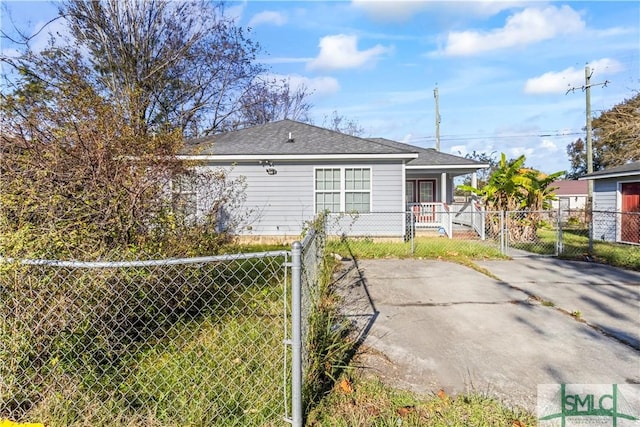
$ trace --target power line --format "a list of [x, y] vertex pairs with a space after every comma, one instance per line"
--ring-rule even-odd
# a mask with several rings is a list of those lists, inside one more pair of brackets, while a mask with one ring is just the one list
[[[529, 134], [507, 135], [486, 135], [470, 134], [469, 136], [461, 135], [455, 135], [441, 136], [440, 141], [462, 141], [467, 140], [490, 139], [506, 139], [529, 138], [540, 137], [544, 138], [549, 137], [560, 137], [571, 136], [584, 135], [584, 132], [571, 132], [565, 133], [560, 132], [556, 133]], [[417, 140], [430, 141], [435, 140], [435, 136], [421, 136], [419, 137], [413, 137], [409, 139], [412, 141], [419, 141]]]

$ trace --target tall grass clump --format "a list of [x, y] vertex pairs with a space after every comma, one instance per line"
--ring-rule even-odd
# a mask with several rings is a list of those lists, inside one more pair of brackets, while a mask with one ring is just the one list
[[336, 284], [332, 280], [333, 274], [338, 264], [337, 260], [326, 252], [325, 241], [325, 217], [321, 214], [310, 226], [311, 233], [315, 233], [315, 245], [302, 250], [307, 252], [315, 251], [315, 254], [304, 253], [303, 256], [315, 255], [316, 261], [315, 272], [311, 274], [303, 274], [303, 286], [308, 296], [305, 309], [306, 315], [302, 322], [306, 325], [304, 348], [305, 357], [303, 364], [304, 369], [303, 378], [303, 403], [306, 415], [319, 402], [324, 395], [330, 391], [339, 375], [348, 364], [356, 349], [356, 343], [351, 334], [353, 327], [346, 317], [340, 311], [340, 299], [335, 288]]

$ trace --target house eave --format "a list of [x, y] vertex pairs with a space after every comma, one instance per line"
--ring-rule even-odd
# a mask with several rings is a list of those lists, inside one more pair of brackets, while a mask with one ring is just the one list
[[603, 174], [595, 176], [586, 176], [578, 178], [578, 180], [590, 180], [603, 179], [612, 178], [625, 177], [640, 176], [640, 171], [630, 171], [625, 172], [620, 172], [607, 174]]
[[177, 155], [178, 160], [191, 161], [226, 162], [256, 161], [263, 160], [295, 161], [300, 160], [304, 161], [319, 160], [396, 160], [414, 159], [418, 157], [418, 153], [389, 153], [387, 154], [262, 154], [240, 155]]
[[474, 170], [487, 168], [491, 165], [488, 164], [480, 164], [476, 165], [406, 165], [406, 169], [420, 170], [427, 169], [431, 170], [452, 169], [459, 169], [457, 170], [463, 169]]

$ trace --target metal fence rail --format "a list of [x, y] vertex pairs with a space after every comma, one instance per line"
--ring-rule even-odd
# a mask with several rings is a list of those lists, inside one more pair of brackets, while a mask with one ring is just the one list
[[285, 357], [289, 352], [284, 345], [290, 326], [291, 307], [288, 295], [290, 251], [269, 252], [177, 260], [89, 263], [35, 260], [0, 263], [0, 419], [44, 422], [47, 426], [182, 425], [280, 425], [289, 414], [287, 403], [291, 394]]

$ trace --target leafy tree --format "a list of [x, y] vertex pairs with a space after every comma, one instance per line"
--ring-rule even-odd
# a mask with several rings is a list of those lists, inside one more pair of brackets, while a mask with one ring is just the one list
[[[489, 165], [489, 168], [478, 170], [476, 173], [477, 182], [476, 183], [477, 188], [482, 188], [487, 182], [491, 174], [497, 167], [499, 163], [495, 156], [496, 152], [487, 153], [485, 152], [478, 152], [474, 150], [472, 153], [468, 153], [464, 155], [465, 158], [477, 161]], [[456, 196], [468, 196], [470, 192], [463, 191], [461, 185], [455, 189]], [[471, 187], [471, 174], [464, 176], [462, 182], [463, 186]], [[477, 192], [475, 189], [473, 193]]]
[[[483, 163], [488, 164], [490, 168], [479, 170], [477, 173], [477, 186], [480, 188], [484, 186], [488, 180], [493, 171], [498, 167], [499, 161], [495, 158], [496, 151], [490, 153], [482, 152], [478, 152], [474, 150], [472, 153], [467, 153], [464, 157], [468, 159], [474, 160]], [[469, 183], [465, 178], [465, 184], [470, 184], [470, 177], [468, 177]]]
[[134, 124], [123, 120], [119, 108], [93, 86], [90, 77], [93, 71], [74, 50], [50, 49], [29, 59], [30, 68], [22, 67], [13, 93], [1, 95], [0, 112], [0, 154], [0, 245], [4, 255], [22, 256], [90, 258], [116, 250], [123, 252], [132, 248], [167, 251], [186, 249], [185, 243], [207, 242], [199, 248], [211, 254], [228, 235], [219, 232], [217, 212], [222, 204], [240, 200], [235, 182], [228, 182], [225, 174], [214, 176], [200, 187], [218, 192], [215, 206], [209, 206], [201, 222], [189, 223], [171, 205], [166, 193], [173, 179], [187, 172], [185, 166], [174, 157], [183, 142], [179, 131], [159, 133], [155, 135], [140, 135]]
[[[592, 143], [593, 147], [593, 170], [596, 171], [624, 164], [630, 161], [640, 161], [640, 92], [632, 97], [604, 112], [592, 121], [593, 133]], [[567, 177], [572, 178], [577, 178], [587, 173], [586, 160], [586, 144], [581, 138], [567, 146], [567, 152], [571, 165], [571, 170]]]
[[[541, 223], [540, 210], [549, 208], [550, 201], [554, 199], [552, 183], [566, 172], [562, 171], [547, 175], [534, 169], [524, 167], [526, 159], [524, 155], [512, 160], [507, 160], [506, 155], [502, 152], [500, 160], [484, 186], [478, 190], [467, 185], [459, 186], [464, 191], [473, 191], [484, 200], [485, 208], [489, 211], [504, 211], [516, 216], [509, 223], [510, 227], [509, 231], [512, 239], [519, 241], [529, 241], [537, 239], [537, 229]], [[499, 231], [500, 224], [496, 222], [490, 222], [488, 225], [494, 235]]]

